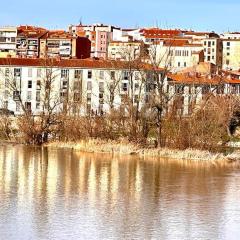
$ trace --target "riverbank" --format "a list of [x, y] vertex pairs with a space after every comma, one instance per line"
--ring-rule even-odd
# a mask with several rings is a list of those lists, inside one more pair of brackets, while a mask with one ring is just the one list
[[51, 142], [44, 145], [44, 146], [62, 148], [69, 148], [78, 151], [89, 153], [104, 153], [116, 155], [136, 155], [142, 158], [148, 157], [163, 158], [167, 158], [183, 160], [208, 161], [217, 161], [221, 160], [234, 161], [240, 161], [240, 151], [235, 151], [232, 153], [226, 155], [222, 153], [212, 153], [208, 151], [197, 150], [191, 149], [182, 150], [162, 148], [145, 148], [135, 144], [133, 144], [125, 140], [119, 141], [105, 141], [97, 139], [92, 139], [76, 142]]

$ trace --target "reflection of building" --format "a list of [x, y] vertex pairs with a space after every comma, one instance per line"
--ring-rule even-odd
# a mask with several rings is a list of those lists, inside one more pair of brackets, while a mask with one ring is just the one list
[[0, 57], [16, 56], [16, 46], [17, 28], [15, 27], [1, 27], [0, 30]]

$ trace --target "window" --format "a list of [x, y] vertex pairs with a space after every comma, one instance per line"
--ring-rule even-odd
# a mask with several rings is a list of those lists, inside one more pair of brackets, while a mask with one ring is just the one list
[[227, 58], [226, 63], [227, 66], [228, 64], [229, 66], [230, 62]]
[[37, 85], [36, 89], [39, 90], [41, 89], [41, 81], [39, 80], [37, 80]]
[[135, 72], [135, 80], [139, 80], [140, 79], [140, 75], [139, 72]]
[[21, 69], [19, 68], [15, 68], [14, 71], [14, 77], [20, 77], [21, 75]]
[[134, 87], [135, 91], [139, 89], [139, 83], [135, 83]]
[[61, 101], [64, 101], [67, 96], [67, 93], [65, 92], [60, 92], [60, 97]]
[[9, 77], [9, 72], [10, 72], [9, 68], [6, 68], [5, 71], [5, 77]]
[[111, 71], [110, 76], [111, 76], [111, 80], [114, 80], [115, 78], [115, 71]]
[[62, 89], [67, 89], [68, 87], [68, 81], [67, 80], [63, 80], [62, 83]]
[[73, 97], [75, 102], [79, 102], [80, 100], [80, 93], [74, 93], [74, 96]]
[[37, 69], [37, 77], [41, 77], [41, 69]]
[[104, 71], [100, 71], [99, 73], [99, 77], [100, 79], [104, 79]]
[[122, 83], [122, 91], [126, 91], [125, 92], [128, 90], [128, 84], [126, 83]]
[[4, 101], [3, 106], [3, 108], [8, 109], [8, 101]]
[[91, 102], [91, 93], [87, 93], [87, 102]]
[[19, 101], [20, 97], [20, 91], [13, 91], [13, 100], [15, 101]]
[[27, 100], [31, 101], [32, 99], [32, 93], [33, 92], [29, 91], [27, 93]]
[[179, 85], [175, 85], [175, 92], [178, 94], [184, 94], [184, 86], [182, 85], [177, 86]]
[[229, 48], [230, 46], [230, 42], [227, 42], [226, 44]]
[[211, 57], [209, 55], [207, 58], [207, 61], [210, 61], [211, 59]]
[[20, 110], [20, 102], [16, 102], [16, 111], [19, 112]]
[[36, 109], [39, 110], [40, 108], [40, 103], [36, 103]]
[[69, 70], [65, 69], [62, 69], [61, 72], [61, 78], [63, 78], [68, 79], [69, 77]]
[[178, 62], [178, 66], [179, 68], [181, 64], [179, 63], [181, 62]]
[[134, 103], [138, 103], [139, 101], [139, 97], [140, 96], [136, 95], [134, 97]]
[[91, 79], [92, 77], [92, 71], [90, 69], [88, 72], [88, 79]]
[[6, 78], [5, 81], [5, 88], [9, 88], [9, 79]]
[[203, 86], [202, 89], [202, 94], [208, 94], [210, 91], [210, 86]]
[[99, 92], [104, 92], [104, 82], [99, 82]]
[[92, 89], [92, 83], [93, 82], [89, 81], [87, 83], [87, 90], [91, 91]]
[[102, 104], [104, 103], [104, 98], [102, 97], [104, 97], [103, 94], [104, 93], [99, 93], [99, 103]]
[[32, 68], [29, 68], [28, 71], [28, 77], [32, 77]]
[[31, 90], [32, 86], [32, 81], [30, 79], [28, 82], [28, 88], [30, 88]]
[[129, 80], [129, 72], [128, 71], [124, 71], [123, 74], [123, 79], [125, 80]]
[[230, 56], [230, 52], [227, 52], [227, 56]]
[[211, 47], [211, 42], [209, 41], [208, 43], [208, 47]]
[[40, 91], [37, 91], [36, 94], [36, 101], [38, 101], [39, 103], [40, 99]]
[[5, 90], [4, 93], [4, 98], [7, 99], [8, 99], [9, 95], [9, 91], [7, 90]]
[[51, 77], [52, 73], [52, 69], [46, 69], [46, 75], [47, 77]]
[[82, 70], [77, 70], [79, 69], [75, 70], [74, 75], [75, 80], [76, 79], [80, 79], [82, 76]]
[[80, 82], [81, 81], [74, 81], [73, 88], [75, 90], [80, 90], [80, 85], [81, 87]]
[[184, 67], [188, 66], [187, 65], [185, 61], [184, 63]]

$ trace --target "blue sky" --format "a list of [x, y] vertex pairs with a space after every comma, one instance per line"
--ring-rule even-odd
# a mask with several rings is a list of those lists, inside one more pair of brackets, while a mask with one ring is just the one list
[[15, 25], [26, 24], [41, 25], [50, 28], [67, 28], [68, 25], [78, 23], [80, 18], [84, 24], [100, 22], [116, 25], [122, 27], [151, 26], [157, 25], [164, 28], [191, 28], [197, 30], [214, 30], [218, 32], [223, 31], [240, 31], [240, 1], [238, 0], [157, 0], [42, 0], [38, 1], [30, 0], [7, 0], [1, 1], [0, 8], [0, 25]]

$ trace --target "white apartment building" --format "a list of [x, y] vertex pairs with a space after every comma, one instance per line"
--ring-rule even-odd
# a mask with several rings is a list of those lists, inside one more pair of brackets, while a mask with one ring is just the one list
[[0, 27], [0, 57], [15, 56], [16, 56], [16, 46], [17, 28], [15, 27]]
[[[149, 90], [140, 84], [141, 79], [143, 75], [139, 74], [139, 70], [132, 69], [130, 72], [124, 63], [120, 64], [113, 61], [93, 60], [61, 59], [62, 60], [52, 59], [45, 60], [41, 59], [30, 59], [13, 58], [9, 59], [0, 59], [0, 108], [8, 109], [17, 115], [22, 113], [22, 110], [19, 99], [19, 95], [25, 108], [37, 115], [42, 111], [43, 103], [42, 99], [45, 95], [47, 90], [43, 87], [47, 79], [52, 81], [51, 90], [51, 102], [56, 105], [55, 111], [60, 111], [64, 106], [66, 99], [71, 103], [71, 113], [76, 114], [85, 114], [88, 112], [98, 114], [109, 111], [110, 105], [110, 96], [114, 93], [114, 100], [113, 104], [116, 108], [120, 107], [126, 97], [131, 95], [135, 102], [140, 101], [142, 105], [146, 97], [149, 93]], [[133, 97], [130, 87], [130, 82], [132, 82], [134, 90]], [[10, 86], [15, 85], [14, 89]], [[140, 91], [140, 85], [143, 88]]]
[[240, 39], [240, 32], [227, 32], [222, 34], [219, 36], [223, 39]]
[[236, 71], [240, 70], [240, 39], [222, 39], [223, 49], [222, 57], [223, 56], [222, 66], [224, 70], [232, 70]]
[[177, 72], [182, 70], [182, 69], [191, 67], [196, 65], [204, 61], [204, 54], [202, 50], [202, 45], [200, 44], [190, 44], [187, 40], [183, 39], [175, 39], [173, 40], [164, 40], [160, 42], [157, 44], [150, 45], [149, 49], [150, 59], [154, 64], [160, 65], [158, 66], [163, 68], [168, 67], [169, 71], [173, 72]]
[[143, 42], [137, 41], [121, 42], [123, 41], [113, 41], [109, 43], [108, 50], [108, 59], [117, 60], [128, 60], [126, 61], [134, 60], [140, 57], [144, 50], [144, 46]]
[[218, 68], [222, 68], [222, 52], [223, 54], [222, 40], [218, 38], [204, 38], [206, 39], [202, 39], [202, 42], [204, 50], [204, 61], [207, 62], [215, 64]]

